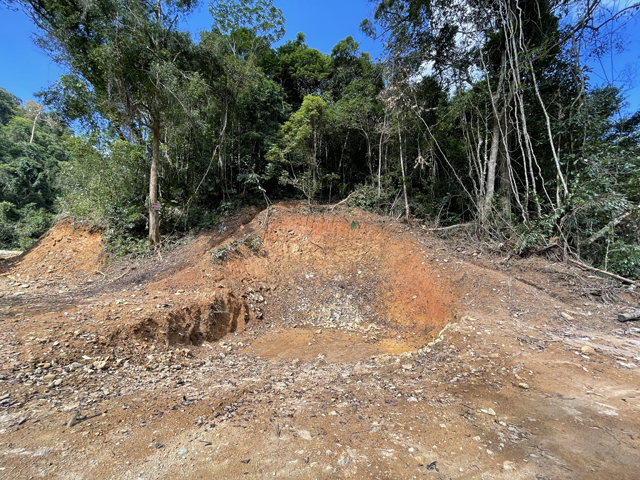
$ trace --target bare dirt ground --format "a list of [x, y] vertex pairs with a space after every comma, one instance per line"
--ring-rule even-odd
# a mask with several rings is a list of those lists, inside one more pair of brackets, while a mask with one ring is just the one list
[[0, 262], [0, 476], [7, 478], [101, 479], [106, 478], [234, 478], [629, 479], [640, 479], [640, 323], [617, 323], [616, 314], [638, 309], [638, 294], [547, 257], [508, 258], [506, 254], [443, 239], [360, 211], [320, 209], [310, 215], [300, 204], [280, 204], [267, 211], [250, 211], [175, 249], [137, 262], [116, 261], [104, 264], [100, 234], [65, 222], [55, 227], [27, 253]]

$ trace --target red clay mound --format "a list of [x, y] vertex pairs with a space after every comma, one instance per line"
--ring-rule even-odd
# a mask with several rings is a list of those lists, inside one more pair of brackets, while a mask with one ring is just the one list
[[100, 269], [104, 262], [102, 251], [102, 239], [101, 234], [84, 226], [78, 226], [67, 220], [56, 225], [51, 229], [29, 250], [19, 257], [13, 260], [12, 274], [25, 280], [40, 279], [46, 279], [85, 273]]
[[403, 226], [385, 224], [377, 217], [358, 210], [347, 213], [334, 214], [329, 212], [308, 216], [294, 208], [277, 205], [269, 217], [263, 212], [223, 246], [211, 251], [214, 256], [224, 254], [221, 265], [211, 269], [210, 258], [206, 258], [200, 271], [210, 270], [211, 279], [221, 279], [236, 290], [244, 289], [254, 310], [265, 313], [266, 319], [317, 326], [366, 330], [376, 325], [384, 325], [393, 335], [401, 334], [414, 345], [424, 345], [453, 318], [452, 310], [455, 299], [450, 286], [438, 273], [438, 265], [432, 265], [425, 257], [428, 249], [416, 241], [415, 236], [405, 234]]
[[[403, 226], [386, 222], [379, 217], [359, 210], [336, 213], [326, 211], [307, 216], [301, 204], [279, 204], [268, 210], [251, 215], [252, 221], [244, 221], [232, 228], [203, 234], [196, 240], [172, 253], [184, 260], [177, 263], [181, 266], [160, 276], [148, 285], [148, 292], [168, 299], [178, 294], [183, 302], [192, 295], [199, 296], [222, 288], [239, 299], [245, 299], [248, 310], [248, 321], [340, 329], [362, 332], [374, 343], [385, 342], [387, 349], [402, 351], [427, 345], [453, 318], [455, 296], [439, 265], [429, 260], [430, 249], [422, 244]], [[165, 326], [141, 319], [138, 338], [143, 339], [147, 336], [157, 342], [166, 343], [165, 336], [147, 333], [167, 330]], [[187, 316], [181, 320], [180, 332], [184, 334], [198, 322]]]

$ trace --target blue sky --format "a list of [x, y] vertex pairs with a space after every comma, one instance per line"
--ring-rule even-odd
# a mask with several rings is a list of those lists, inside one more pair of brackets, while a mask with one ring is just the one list
[[[373, 41], [360, 33], [359, 22], [372, 15], [372, 5], [366, 0], [275, 0], [274, 4], [283, 10], [286, 21], [286, 39], [293, 39], [299, 31], [306, 34], [307, 44], [327, 54], [338, 41], [350, 35], [360, 42], [363, 51], [369, 51], [375, 58], [381, 54], [381, 43]], [[24, 100], [32, 98], [34, 93], [41, 90], [56, 81], [62, 70], [34, 45], [32, 39], [35, 28], [24, 13], [11, 11], [0, 4], [0, 85]], [[627, 42], [626, 51], [607, 57], [601, 62], [593, 62], [590, 76], [593, 83], [614, 79], [628, 98], [630, 111], [636, 111], [640, 106], [640, 22], [635, 18], [626, 27], [622, 34]], [[211, 18], [208, 12], [208, 0], [203, 0], [198, 10], [187, 19], [186, 26], [195, 36], [199, 31], [211, 28]]]
[[[350, 35], [360, 42], [363, 51], [367, 51], [376, 56], [381, 53], [381, 44], [366, 37], [359, 31], [360, 22], [373, 14], [372, 4], [365, 0], [274, 0], [274, 4], [283, 11], [286, 22], [285, 26], [286, 32], [285, 39], [294, 39], [298, 31], [306, 34], [306, 42], [310, 47], [315, 48], [324, 53], [330, 53], [333, 46], [340, 40]], [[196, 14], [189, 18], [187, 22], [190, 31], [195, 32], [211, 28], [211, 18], [208, 12], [208, 0], [203, 2]]]
[[[359, 25], [362, 20], [369, 16], [371, 9], [368, 0], [275, 0], [274, 4], [282, 10], [286, 21], [286, 39], [294, 39], [298, 32], [305, 32], [307, 44], [325, 53], [330, 53], [333, 46], [340, 40], [350, 35], [360, 42], [362, 50], [377, 56], [381, 53], [381, 45], [360, 34]], [[63, 71], [33, 44], [32, 37], [36, 30], [32, 23], [24, 13], [7, 10], [0, 2], [0, 86], [24, 100], [32, 98], [35, 92], [42, 90], [55, 81]], [[202, 2], [197, 11], [187, 19], [186, 26], [195, 36], [200, 30], [209, 30], [212, 23], [207, 1]]]

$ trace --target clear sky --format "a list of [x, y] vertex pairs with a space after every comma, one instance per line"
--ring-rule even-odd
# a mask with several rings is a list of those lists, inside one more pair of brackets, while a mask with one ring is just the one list
[[[293, 39], [299, 31], [305, 33], [308, 45], [325, 53], [330, 53], [333, 46], [340, 40], [350, 35], [361, 43], [361, 49], [377, 57], [381, 54], [381, 45], [364, 36], [358, 28], [363, 19], [371, 16], [373, 6], [366, 0], [274, 0], [275, 5], [282, 9], [286, 20], [286, 39]], [[0, 85], [23, 100], [34, 98], [33, 94], [56, 81], [62, 70], [36, 47], [31, 40], [36, 28], [22, 12], [9, 11], [0, 2]], [[622, 33], [627, 42], [626, 51], [607, 58], [602, 62], [595, 62], [590, 65], [592, 84], [613, 79], [623, 90], [629, 101], [631, 112], [640, 108], [640, 22], [633, 19]], [[200, 8], [186, 21], [186, 27], [196, 36], [199, 31], [211, 28], [211, 18], [208, 12], [208, 0], [202, 0]]]
[[[286, 21], [286, 39], [294, 39], [298, 31], [306, 34], [306, 44], [325, 53], [330, 53], [333, 46], [340, 40], [350, 35], [361, 43], [361, 50], [370, 52], [376, 58], [381, 52], [381, 45], [362, 35], [359, 29], [359, 23], [370, 15], [371, 7], [367, 0], [275, 0], [274, 4], [282, 10]], [[62, 70], [35, 46], [32, 39], [36, 29], [24, 13], [11, 11], [0, 4], [0, 86], [24, 100], [32, 98], [34, 93], [41, 90], [56, 81]], [[200, 30], [210, 30], [212, 21], [208, 9], [208, 0], [204, 0], [197, 11], [187, 19], [186, 26], [195, 36]]]

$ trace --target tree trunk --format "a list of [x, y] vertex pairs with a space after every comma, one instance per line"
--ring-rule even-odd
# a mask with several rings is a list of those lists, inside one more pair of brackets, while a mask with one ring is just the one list
[[584, 246], [589, 245], [593, 243], [600, 238], [606, 234], [606, 233], [611, 231], [613, 227], [617, 226], [619, 224], [626, 218], [632, 214], [635, 210], [631, 210], [616, 218], [610, 222], [604, 227], [587, 239], [583, 244]]
[[43, 111], [38, 111], [34, 119], [31, 135], [29, 143], [33, 143], [36, 125], [37, 122], [42, 112]]
[[[502, 215], [507, 223], [511, 224], [512, 200], [513, 186], [511, 182], [511, 167], [510, 163], [511, 159], [509, 153], [511, 150], [511, 136], [507, 130], [505, 133], [506, 138], [503, 139], [505, 146], [505, 150], [504, 154], [500, 160], [500, 186], [502, 198]], [[505, 131], [508, 127], [508, 119], [505, 117]]]
[[225, 152], [224, 147], [226, 131], [228, 120], [228, 103], [225, 99], [225, 103], [224, 110], [222, 116], [222, 126], [220, 132], [219, 138], [218, 163], [218, 172], [222, 181], [221, 183], [222, 193], [222, 197], [225, 198], [226, 196], [227, 185], [226, 184], [226, 171], [224, 157]]
[[496, 90], [492, 93], [488, 75], [487, 77], [494, 123], [493, 127], [491, 148], [486, 171], [485, 186], [485, 196], [479, 207], [481, 224], [486, 225], [491, 209], [495, 192], [496, 171], [499, 152], [499, 146], [501, 138], [501, 131], [500, 124], [501, 118], [500, 109], [498, 103], [503, 95], [503, 88], [506, 72], [506, 52], [502, 51], [501, 69]]
[[155, 245], [160, 244], [159, 221], [159, 211], [153, 209], [153, 204], [157, 203], [158, 199], [158, 168], [160, 153], [160, 135], [159, 128], [156, 124], [152, 129], [153, 134], [152, 147], [152, 161], [150, 174], [149, 203], [149, 240]]
[[495, 188], [496, 168], [499, 150], [500, 132], [499, 122], [497, 118], [494, 118], [494, 126], [492, 136], [492, 141], [485, 182], [485, 195], [480, 210], [480, 216], [481, 224], [486, 224], [492, 204]]
[[318, 149], [318, 133], [316, 128], [314, 128], [313, 133], [313, 156], [311, 170], [312, 175], [311, 184], [309, 188], [310, 192], [309, 199], [310, 204], [310, 199], [316, 183], [316, 173], [317, 167], [318, 161], [317, 163]]
[[371, 142], [369, 136], [365, 131], [364, 134], [367, 144], [367, 158], [369, 171], [371, 176], [373, 177], [374, 173], [371, 158], [372, 160], [372, 153]]
[[640, 319], [640, 311], [634, 311], [636, 312], [632, 312], [618, 315], [618, 321], [623, 322], [631, 321]]
[[569, 193], [568, 187], [564, 176], [562, 172], [559, 156], [557, 152], [552, 131], [551, 121], [545, 104], [539, 90], [535, 73], [532, 61], [529, 57], [528, 61], [531, 71], [534, 88], [534, 90], [541, 106], [545, 117], [549, 141], [556, 166], [558, 183], [557, 192], [557, 208], [560, 208], [561, 204], [560, 191], [560, 183], [562, 186], [563, 198], [568, 197]]
[[382, 159], [383, 155], [382, 151], [384, 134], [386, 127], [387, 113], [385, 112], [382, 130], [380, 134], [379, 147], [379, 154], [378, 177], [378, 199], [381, 195], [381, 179]]
[[403, 158], [402, 142], [402, 138], [401, 133], [399, 119], [398, 124], [399, 146], [400, 160], [402, 173], [402, 177], [403, 189], [405, 204], [405, 210], [407, 223], [411, 222], [409, 217], [410, 212], [407, 194], [405, 172]]

